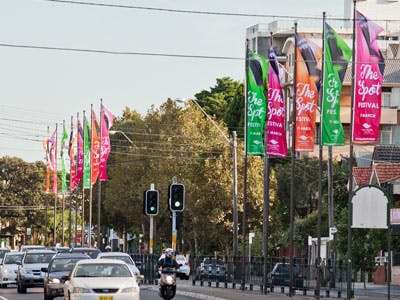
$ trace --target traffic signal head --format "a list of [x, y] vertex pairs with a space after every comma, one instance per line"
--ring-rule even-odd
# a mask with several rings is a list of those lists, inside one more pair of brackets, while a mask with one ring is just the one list
[[184, 185], [180, 184], [172, 184], [170, 185], [169, 196], [169, 207], [171, 211], [176, 211], [180, 212], [184, 210], [185, 194], [185, 189]]
[[147, 190], [145, 193], [145, 214], [149, 216], [157, 215], [158, 214], [159, 204], [159, 196], [158, 191], [154, 190]]

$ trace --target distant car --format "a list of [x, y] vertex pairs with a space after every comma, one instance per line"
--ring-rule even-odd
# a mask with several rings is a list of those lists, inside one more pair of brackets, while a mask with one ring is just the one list
[[224, 281], [227, 279], [226, 267], [224, 262], [220, 259], [216, 258], [205, 258], [201, 264], [200, 265], [198, 271], [198, 276], [202, 279], [215, 279], [219, 280]]
[[78, 247], [76, 248], [72, 248], [68, 251], [71, 253], [81, 253], [89, 255], [92, 259], [97, 258], [98, 254], [102, 252], [99, 249], [95, 248]]
[[43, 287], [44, 278], [44, 274], [40, 269], [47, 267], [49, 263], [52, 258], [56, 253], [55, 251], [44, 249], [46, 250], [29, 250], [24, 252], [24, 255], [18, 267], [17, 274], [17, 293], [27, 293], [27, 288], [34, 287]]
[[[267, 276], [268, 280], [269, 283], [273, 285], [284, 286], [288, 286], [290, 282], [289, 264], [287, 263], [276, 263], [273, 268], [271, 272], [269, 272]], [[298, 264], [294, 264], [293, 267], [293, 286], [296, 287], [303, 287], [304, 283], [304, 279], [301, 270], [300, 266]]]
[[46, 246], [42, 245], [23, 245], [22, 244], [20, 252], [21, 251], [34, 250], [42, 250], [46, 249]]
[[18, 268], [18, 263], [20, 263], [24, 254], [24, 252], [20, 252], [14, 251], [13, 252], [9, 252], [5, 253], [5, 255], [0, 265], [0, 284], [1, 288], [6, 288], [10, 284], [15, 284], [16, 282], [16, 275]]
[[70, 252], [70, 248], [66, 246], [56, 246], [54, 247], [53, 247], [47, 249], [53, 250], [58, 253], [66, 253]]
[[65, 276], [68, 276], [77, 262], [77, 261], [87, 259], [91, 259], [87, 254], [77, 253], [57, 253], [51, 260], [47, 267], [40, 270], [45, 273], [44, 280], [44, 300], [51, 300], [56, 297], [63, 296], [64, 292], [63, 288], [65, 280]]
[[121, 252], [103, 252], [98, 254], [97, 258], [102, 259], [118, 259], [123, 261], [127, 263], [130, 268], [131, 268], [136, 277], [136, 279], [138, 283], [139, 284], [143, 283], [144, 279], [144, 276], [140, 274], [140, 270], [136, 267], [135, 263], [129, 254]]
[[177, 255], [176, 256], [176, 260], [179, 265], [180, 265], [177, 275], [179, 278], [188, 280], [190, 275], [190, 266], [188, 261], [187, 260], [185, 255], [179, 254]]
[[140, 290], [135, 278], [135, 275], [126, 263], [120, 260], [112, 259], [91, 259], [87, 260], [81, 260], [77, 262], [68, 279], [64, 284], [64, 299], [69, 300], [100, 300], [104, 299], [121, 300], [139, 300], [139, 296]]
[[0, 263], [1, 261], [4, 257], [5, 254], [9, 252], [10, 252], [12, 251], [8, 248], [2, 247], [0, 247]]

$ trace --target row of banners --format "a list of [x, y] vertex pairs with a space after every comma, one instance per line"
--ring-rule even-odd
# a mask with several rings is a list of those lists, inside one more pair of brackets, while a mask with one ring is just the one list
[[[295, 52], [296, 61], [295, 72], [295, 152], [314, 152], [315, 124], [319, 93], [322, 93], [320, 110], [321, 114], [321, 142], [323, 146], [342, 146], [345, 142], [343, 128], [340, 118], [340, 94], [345, 73], [349, 62], [352, 57], [352, 51], [332, 27], [325, 23], [324, 30], [324, 54], [319, 46], [296, 34], [296, 42], [297, 48]], [[268, 60], [252, 51], [248, 53], [247, 85], [248, 89], [247, 102], [246, 147], [248, 155], [262, 155], [266, 154], [281, 157], [287, 157], [287, 147], [285, 123], [285, 105], [280, 80], [282, 76], [276, 56], [272, 47], [269, 50]], [[356, 55], [354, 58], [355, 68], [353, 121], [352, 126], [352, 142], [376, 142], [379, 137], [379, 128], [381, 112], [381, 94], [384, 65], [384, 60], [376, 40], [383, 28], [367, 19], [364, 15], [357, 11], [356, 15], [355, 50]], [[268, 145], [264, 146], [264, 133]]]
[[[101, 103], [100, 114], [100, 122], [99, 122], [93, 109], [91, 111], [91, 118], [90, 122], [83, 114], [83, 121], [80, 120], [78, 113], [76, 125], [73, 122], [73, 118], [71, 118], [71, 129], [69, 137], [65, 125], [63, 121], [63, 129], [61, 137], [61, 145], [60, 154], [62, 171], [61, 176], [62, 181], [61, 185], [62, 193], [67, 191], [66, 173], [67, 175], [65, 156], [66, 158], [67, 142], [69, 138], [68, 153], [70, 164], [70, 184], [69, 189], [72, 193], [77, 188], [81, 180], [83, 180], [83, 188], [87, 189], [94, 185], [99, 177], [99, 181], [107, 181], [107, 175], [106, 168], [108, 157], [111, 151], [111, 147], [109, 135], [109, 130], [113, 124], [115, 116]], [[57, 149], [58, 131], [57, 125], [52, 135], [45, 138], [43, 145], [46, 155], [47, 172], [46, 173], [46, 193], [50, 193], [50, 178], [52, 172], [52, 193], [57, 193]]]

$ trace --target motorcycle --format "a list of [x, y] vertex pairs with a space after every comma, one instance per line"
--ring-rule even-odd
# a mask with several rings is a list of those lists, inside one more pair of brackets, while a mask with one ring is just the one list
[[176, 293], [176, 268], [164, 267], [159, 269], [159, 274], [160, 278], [159, 283], [159, 289], [160, 297], [166, 300], [169, 300], [174, 298]]

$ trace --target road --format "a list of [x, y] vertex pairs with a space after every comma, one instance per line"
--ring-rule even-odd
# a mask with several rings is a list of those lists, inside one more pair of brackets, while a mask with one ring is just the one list
[[[43, 300], [43, 288], [28, 288], [27, 294], [18, 294], [16, 288], [16, 287], [11, 286], [5, 289], [0, 289], [0, 300]], [[141, 288], [140, 297], [141, 300], [147, 300], [162, 299], [158, 296], [158, 292], [156, 290], [143, 287], [145, 288]], [[188, 300], [194, 298], [177, 295], [174, 299], [179, 300]], [[55, 300], [62, 300], [62, 297], [59, 297]]]

